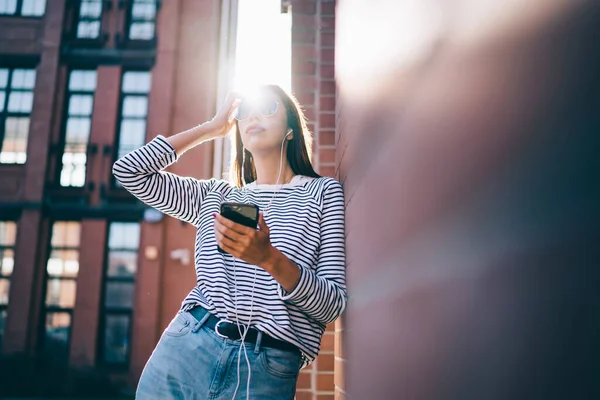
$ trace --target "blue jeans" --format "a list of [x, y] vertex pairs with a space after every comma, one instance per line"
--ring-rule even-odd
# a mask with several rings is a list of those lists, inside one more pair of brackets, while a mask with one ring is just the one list
[[[238, 355], [240, 351], [240, 342], [220, 337], [216, 332], [203, 325], [210, 314], [206, 314], [200, 322], [187, 312], [179, 312], [167, 327], [143, 370], [136, 392], [136, 399], [144, 400], [217, 399], [229, 400], [233, 398], [238, 379]], [[260, 333], [256, 344], [246, 343], [246, 349], [251, 366], [250, 399], [271, 400], [286, 400], [294, 398], [296, 384], [301, 364], [301, 356], [299, 352], [291, 352], [260, 346]], [[248, 367], [242, 350], [239, 366], [240, 384], [234, 399], [246, 399]]]

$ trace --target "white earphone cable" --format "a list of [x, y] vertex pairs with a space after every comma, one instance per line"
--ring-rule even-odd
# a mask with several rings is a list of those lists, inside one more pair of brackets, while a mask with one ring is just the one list
[[[258, 268], [254, 265], [254, 275], [251, 292], [250, 303], [250, 312], [247, 325], [241, 324], [239, 320], [237, 301], [238, 294], [237, 285], [236, 260], [233, 256], [234, 282], [234, 302], [236, 323], [241, 339], [240, 348], [238, 353], [237, 374], [237, 384], [232, 399], [235, 400], [240, 384], [240, 366], [242, 350], [243, 350], [248, 369], [248, 377], [246, 391], [246, 399], [249, 400], [251, 373], [251, 365], [249, 360], [245, 343], [245, 338], [250, 328], [252, 322], [253, 306], [253, 301]], [[290, 130], [284, 137], [282, 141], [280, 156], [280, 161], [278, 175], [275, 185], [279, 185], [283, 163], [283, 152], [286, 138], [294, 131]], [[281, 184], [275, 191], [268, 204], [265, 211], [263, 211], [263, 218], [270, 210], [271, 205], [283, 185]], [[243, 333], [241, 327], [245, 328], [244, 329]]]

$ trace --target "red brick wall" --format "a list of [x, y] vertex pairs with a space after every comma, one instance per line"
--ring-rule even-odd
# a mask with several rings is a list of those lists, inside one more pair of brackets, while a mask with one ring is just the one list
[[[304, 108], [309, 121], [309, 127], [314, 135], [313, 160], [318, 173], [325, 176], [336, 176], [335, 159], [335, 108], [334, 49], [335, 1], [295, 0], [292, 4], [292, 90]], [[335, 327], [332, 323], [328, 328], [322, 340], [320, 353], [316, 361], [310, 366], [301, 371], [298, 384], [297, 395], [298, 400], [334, 399], [334, 371], [335, 357], [334, 353]]]

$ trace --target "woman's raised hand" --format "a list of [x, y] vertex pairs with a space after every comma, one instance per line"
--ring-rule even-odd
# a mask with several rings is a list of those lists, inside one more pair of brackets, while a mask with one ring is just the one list
[[215, 134], [215, 138], [225, 137], [233, 127], [235, 124], [235, 113], [241, 101], [235, 92], [229, 92], [224, 103], [220, 108], [214, 118], [210, 122]]

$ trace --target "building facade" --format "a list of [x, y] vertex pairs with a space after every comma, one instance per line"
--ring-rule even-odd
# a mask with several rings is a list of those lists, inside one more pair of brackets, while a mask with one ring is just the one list
[[[218, 0], [52, 0], [0, 0], [0, 344], [3, 359], [28, 359], [40, 370], [88, 371], [107, 376], [120, 387], [133, 387], [161, 333], [193, 285], [193, 227], [152, 212], [117, 185], [110, 173], [113, 161], [159, 134], [171, 135], [209, 119], [214, 114], [217, 95], [222, 2]], [[326, 175], [334, 175], [335, 87], [333, 76], [333, 40], [334, 2], [293, 1], [293, 90], [306, 108], [316, 138], [314, 152], [317, 169]], [[301, 374], [298, 398], [333, 397], [334, 326], [325, 335], [321, 357]], [[214, 149], [210, 143], [195, 148], [169, 169], [173, 172], [199, 178], [213, 177]]]

